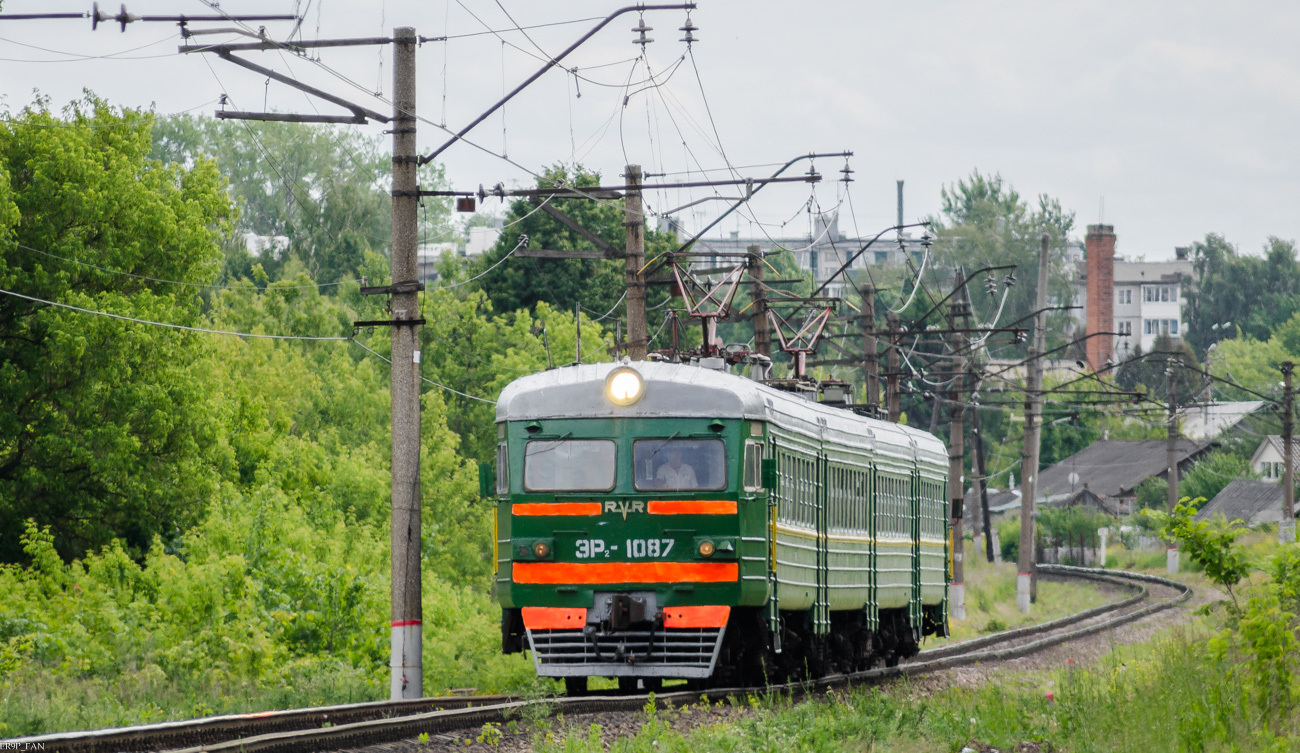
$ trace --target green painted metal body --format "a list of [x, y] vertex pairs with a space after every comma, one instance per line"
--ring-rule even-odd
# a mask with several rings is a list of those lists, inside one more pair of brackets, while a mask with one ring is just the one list
[[[710, 430], [710, 419], [628, 419], [559, 419], [543, 421], [541, 430], [530, 434], [524, 422], [506, 422], [505, 438], [509, 467], [509, 493], [498, 497], [496, 594], [501, 606], [591, 607], [593, 592], [633, 588], [658, 591], [658, 606], [730, 605], [763, 605], [767, 597], [767, 492], [741, 489], [744, 438], [748, 436], [750, 421], [726, 421], [721, 432]], [[656, 584], [529, 584], [512, 582], [511, 573], [515, 561], [536, 562], [533, 556], [519, 554], [519, 539], [554, 538], [554, 553], [547, 561], [567, 563], [594, 562], [737, 562], [739, 575], [737, 582]], [[531, 440], [559, 439], [610, 438], [616, 443], [617, 459], [614, 488], [606, 493], [531, 493], [523, 489], [524, 445]], [[680, 492], [635, 490], [631, 456], [635, 439], [675, 437], [684, 439], [719, 438], [726, 442], [726, 489]], [[652, 500], [724, 500], [737, 502], [736, 515], [651, 515], [644, 506]], [[596, 502], [603, 506], [600, 515], [552, 516], [515, 516], [511, 509], [515, 503]], [[668, 557], [630, 557], [625, 542], [631, 539], [672, 540]], [[699, 556], [697, 539], [733, 542], [734, 552], [719, 551], [709, 558]], [[578, 540], [604, 541], [604, 555], [594, 558], [578, 558]]]
[[[566, 418], [502, 422], [501, 440], [508, 472], [496, 511], [497, 563], [496, 594], [501, 607], [591, 607], [594, 591], [655, 590], [660, 607], [697, 605], [766, 606], [773, 622], [779, 612], [806, 612], [813, 633], [829, 633], [832, 611], [863, 611], [874, 628], [881, 610], [907, 610], [909, 621], [918, 631], [926, 608], [944, 620], [948, 580], [945, 469], [939, 462], [918, 462], [911, 451], [872, 451], [861, 443], [840, 441], [806, 422], [775, 423], [735, 419], [633, 418]], [[670, 554], [652, 561], [683, 563], [736, 561], [738, 580], [722, 583], [525, 584], [512, 580], [514, 563], [538, 561], [528, 550], [536, 540], [554, 543], [548, 561], [564, 563], [593, 562], [578, 556], [579, 540], [605, 541], [601, 562], [646, 562], [648, 558], [630, 558], [623, 543], [630, 539], [672, 539]], [[726, 444], [726, 488], [718, 491], [637, 491], [633, 485], [633, 442], [639, 438], [721, 438]], [[529, 493], [521, 482], [527, 441], [560, 439], [613, 439], [618, 450], [613, 490], [587, 493]], [[644, 511], [651, 500], [729, 500], [737, 503], [735, 515], [653, 515]], [[777, 485], [771, 492], [742, 485], [745, 443], [761, 443], [765, 457], [776, 459]], [[554, 502], [600, 503], [600, 515], [516, 516], [512, 505]], [[718, 552], [708, 559], [698, 555], [700, 538], [734, 541], [734, 553]]]

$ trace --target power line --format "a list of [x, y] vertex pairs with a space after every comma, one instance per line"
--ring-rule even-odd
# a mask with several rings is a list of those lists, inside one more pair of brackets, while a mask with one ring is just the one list
[[[419, 376], [421, 380], [442, 389], [456, 394], [469, 399], [493, 405], [497, 402], [468, 394], [437, 382], [422, 375]], [[336, 338], [350, 341], [373, 355], [390, 364], [392, 363], [390, 358], [386, 357], [370, 348], [354, 338]]]
[[[41, 250], [17, 243], [15, 247], [29, 252], [87, 267], [106, 273], [145, 281], [204, 289], [220, 289], [231, 290], [242, 289], [243, 286], [221, 285], [186, 282], [145, 276], [108, 268]], [[352, 279], [329, 283], [313, 283], [309, 285], [284, 285], [275, 283], [277, 289], [301, 289], [325, 287], [347, 284], [362, 281], [358, 279]]]
[[96, 310], [48, 300], [11, 291], [0, 289], [0, 294], [11, 296], [37, 303], [71, 310], [87, 314], [106, 317], [139, 324], [179, 330], [210, 334], [235, 336], [251, 338], [282, 340], [322, 341], [345, 341], [352, 338], [335, 336], [301, 336], [261, 334], [209, 329], [142, 319]]

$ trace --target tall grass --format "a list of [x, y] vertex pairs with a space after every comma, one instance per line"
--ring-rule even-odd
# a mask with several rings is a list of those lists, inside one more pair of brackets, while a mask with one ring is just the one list
[[684, 734], [673, 728], [674, 711], [648, 711], [640, 733], [605, 746], [598, 730], [584, 729], [538, 737], [538, 749], [552, 753], [596, 753], [607, 749], [616, 753], [703, 753], [819, 751], [958, 751], [972, 742], [1015, 751], [1022, 742], [1045, 743], [1042, 749], [1080, 753], [1162, 753], [1166, 751], [1230, 751], [1270, 753], [1296, 750], [1300, 721], [1294, 713], [1280, 720], [1265, 718], [1251, 699], [1251, 691], [1236, 658], [1214, 655], [1199, 634], [1180, 632], [1143, 645], [1119, 649], [1094, 667], [1017, 676], [971, 688], [952, 688], [928, 697], [919, 696], [906, 682], [887, 687], [832, 693], [816, 702], [796, 703], [785, 697], [739, 699], [751, 712], [739, 719], [712, 724]]

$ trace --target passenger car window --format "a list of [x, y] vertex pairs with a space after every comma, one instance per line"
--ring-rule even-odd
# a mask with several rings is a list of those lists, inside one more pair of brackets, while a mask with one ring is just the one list
[[614, 487], [616, 448], [612, 440], [532, 440], [525, 446], [524, 487], [526, 491], [610, 491]]
[[719, 439], [643, 439], [634, 441], [633, 447], [635, 471], [634, 480], [636, 490], [656, 490], [675, 491], [724, 489], [727, 481], [725, 443]]

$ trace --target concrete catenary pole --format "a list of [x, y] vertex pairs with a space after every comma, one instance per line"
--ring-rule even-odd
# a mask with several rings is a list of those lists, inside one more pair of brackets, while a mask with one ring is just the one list
[[648, 347], [648, 332], [646, 318], [646, 285], [642, 269], [644, 265], [644, 217], [641, 187], [642, 173], [640, 165], [626, 165], [625, 170], [625, 224], [626, 301], [628, 325], [628, 354], [632, 360], [645, 360]]
[[396, 700], [422, 698], [422, 657], [420, 435], [419, 319], [417, 281], [418, 197], [416, 135], [415, 29], [408, 26], [394, 29], [393, 146], [393, 181], [391, 275], [394, 286], [408, 282], [407, 292], [393, 292], [391, 303], [393, 319], [391, 353], [391, 418], [392, 448], [391, 471], [391, 699]]
[[1293, 448], [1294, 440], [1294, 415], [1293, 404], [1294, 396], [1292, 380], [1293, 362], [1287, 361], [1280, 364], [1284, 378], [1283, 387], [1283, 434], [1284, 458], [1283, 487], [1283, 505], [1279, 531], [1280, 541], [1285, 544], [1294, 542], [1295, 537], [1294, 494], [1295, 489]]
[[[975, 457], [982, 524], [987, 562], [995, 563], [994, 545], [991, 527], [991, 517], [989, 508], [987, 475], [982, 436], [980, 425], [980, 410], [977, 404], [971, 408], [972, 438], [975, 445]], [[978, 391], [978, 381], [975, 387]]]
[[[1178, 432], [1175, 387], [1175, 360], [1171, 359], [1167, 362], [1166, 375], [1167, 405], [1167, 464], [1166, 475], [1168, 483], [1168, 505], [1171, 512], [1179, 500], [1179, 485], [1177, 459], [1177, 446]], [[1179, 551], [1175, 541], [1170, 541], [1167, 550], [1167, 573], [1176, 574], [1179, 569]]]
[[764, 286], [765, 272], [761, 249], [758, 245], [750, 245], [747, 249], [747, 264], [749, 277], [754, 283], [752, 287], [753, 314], [752, 323], [754, 334], [754, 348], [756, 353], [770, 357], [771, 353], [771, 342], [767, 310], [766, 292]]
[[859, 322], [864, 358], [863, 362], [865, 389], [865, 404], [869, 415], [876, 418], [880, 400], [879, 389], [879, 366], [878, 339], [875, 332], [876, 323], [875, 314], [875, 288], [870, 282], [861, 287], [862, 308]]
[[886, 397], [887, 421], [897, 423], [901, 417], [900, 400], [900, 359], [898, 334], [899, 328], [899, 320], [897, 315], [891, 312], [887, 318], [887, 326], [890, 331], [887, 360]]
[[[950, 431], [948, 480], [947, 484], [950, 507], [950, 528], [952, 540], [952, 578], [949, 590], [949, 607], [953, 620], [964, 620], [966, 616], [964, 593], [964, 536], [962, 523], [964, 500], [964, 408], [962, 397], [965, 369], [960, 367], [949, 392], [950, 408]], [[960, 313], [970, 308], [963, 295], [954, 305], [957, 315], [949, 317], [949, 322], [953, 329], [960, 329], [965, 317]], [[963, 353], [966, 349], [965, 335], [954, 334], [951, 341], [953, 353]], [[959, 270], [954, 277], [954, 292], [964, 292], [965, 284], [964, 274]]]
[[1027, 360], [1027, 380], [1025, 406], [1025, 432], [1022, 453], [1022, 481], [1021, 522], [1017, 584], [1017, 606], [1022, 613], [1029, 613], [1034, 594], [1034, 554], [1035, 500], [1041, 436], [1039, 415], [1041, 411], [1043, 370], [1042, 358], [1045, 350], [1046, 313], [1048, 290], [1050, 234], [1043, 233], [1041, 239], [1033, 337]]

